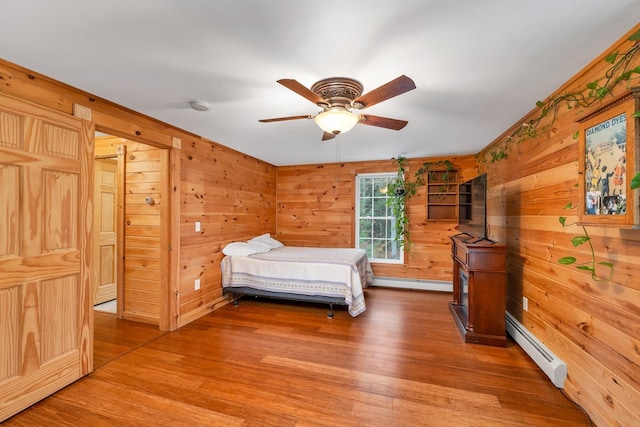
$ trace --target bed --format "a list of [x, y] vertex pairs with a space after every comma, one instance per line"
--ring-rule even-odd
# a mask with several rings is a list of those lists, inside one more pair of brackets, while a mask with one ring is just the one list
[[373, 281], [373, 271], [364, 250], [347, 248], [318, 248], [286, 246], [266, 234], [244, 242], [232, 242], [223, 249], [224, 257], [221, 262], [223, 294], [232, 296], [235, 306], [239, 296], [245, 295], [329, 304], [329, 317], [333, 317], [333, 305], [345, 305], [350, 315], [354, 317], [365, 311], [366, 307], [363, 290]]

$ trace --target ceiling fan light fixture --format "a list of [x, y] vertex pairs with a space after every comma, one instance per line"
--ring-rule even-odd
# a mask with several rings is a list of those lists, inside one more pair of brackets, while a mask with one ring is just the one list
[[332, 108], [315, 116], [314, 120], [319, 127], [325, 132], [331, 133], [336, 135], [339, 134], [344, 133], [350, 130], [358, 123], [360, 118], [358, 114], [353, 113], [344, 108]]

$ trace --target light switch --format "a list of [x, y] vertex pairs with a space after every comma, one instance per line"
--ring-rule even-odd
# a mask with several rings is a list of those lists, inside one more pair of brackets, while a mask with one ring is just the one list
[[195, 224], [195, 232], [200, 232], [201, 230], [201, 223], [198, 221], [196, 221]]

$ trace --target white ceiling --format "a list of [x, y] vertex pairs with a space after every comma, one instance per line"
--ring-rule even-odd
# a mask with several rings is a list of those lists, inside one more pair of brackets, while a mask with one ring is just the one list
[[[4, 59], [276, 165], [387, 159], [397, 155], [417, 157], [476, 153], [534, 108], [536, 101], [547, 96], [640, 22], [640, 1], [636, 0], [397, 0], [321, 0], [111, 0], [99, 2], [83, 0], [14, 0], [3, 5], [0, 14], [0, 54]], [[418, 88], [366, 109], [365, 113], [410, 121], [401, 131], [361, 125], [329, 142], [321, 142], [322, 132], [311, 119], [261, 124], [258, 119], [318, 113], [318, 107], [275, 81], [291, 77], [308, 87], [324, 77], [347, 76], [361, 81], [365, 93], [403, 74], [413, 78]], [[188, 108], [191, 100], [207, 101], [212, 110], [200, 113]]]

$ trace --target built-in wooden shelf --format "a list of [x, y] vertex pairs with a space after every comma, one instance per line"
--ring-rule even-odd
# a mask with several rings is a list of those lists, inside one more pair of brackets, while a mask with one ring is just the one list
[[426, 203], [427, 220], [444, 220], [457, 221], [458, 213], [458, 170], [435, 170], [428, 173], [426, 179], [427, 202]]

